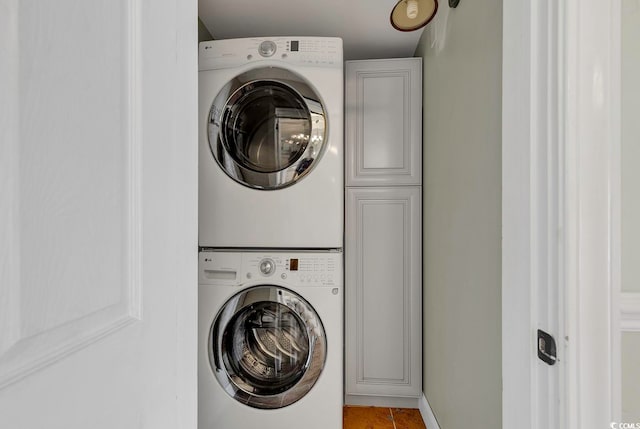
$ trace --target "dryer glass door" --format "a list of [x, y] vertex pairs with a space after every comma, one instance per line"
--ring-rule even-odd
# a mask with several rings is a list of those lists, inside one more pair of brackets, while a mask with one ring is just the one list
[[271, 67], [249, 71], [236, 77], [222, 89], [214, 100], [209, 114], [208, 129], [211, 150], [220, 167], [233, 179], [246, 186], [264, 190], [278, 189], [291, 185], [310, 172], [323, 152], [326, 131], [325, 126], [325, 113], [318, 95], [301, 77], [288, 70]]
[[308, 303], [293, 291], [280, 287], [268, 285], [250, 288], [232, 297], [220, 311], [212, 326], [209, 339], [210, 361], [216, 377], [227, 393], [242, 403], [258, 408], [281, 408], [299, 400], [312, 388], [321, 372], [326, 358], [326, 340], [319, 317]]

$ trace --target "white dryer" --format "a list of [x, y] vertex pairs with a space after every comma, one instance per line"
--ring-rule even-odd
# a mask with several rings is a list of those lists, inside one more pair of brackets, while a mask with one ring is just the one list
[[342, 428], [343, 368], [343, 286], [342, 253], [338, 251], [312, 252], [250, 251], [211, 251], [201, 251], [199, 260], [198, 393], [198, 429], [226, 428], [231, 429], [259, 428], [266, 429], [296, 428], [321, 429]]
[[343, 68], [342, 41], [338, 38], [275, 37], [212, 41], [200, 43], [199, 50], [199, 242], [201, 247], [267, 248], [343, 248]]

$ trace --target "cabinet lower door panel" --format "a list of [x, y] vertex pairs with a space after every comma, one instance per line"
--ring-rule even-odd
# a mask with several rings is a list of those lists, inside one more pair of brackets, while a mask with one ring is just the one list
[[421, 296], [422, 281], [421, 270], [421, 186], [397, 187], [348, 188], [346, 196], [346, 236], [345, 240], [346, 306], [346, 395], [416, 397], [421, 394], [422, 325], [421, 314], [422, 301]]

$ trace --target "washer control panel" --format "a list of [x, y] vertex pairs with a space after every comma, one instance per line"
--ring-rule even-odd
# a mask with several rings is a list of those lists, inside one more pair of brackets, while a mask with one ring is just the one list
[[199, 261], [199, 278], [200, 284], [241, 285], [251, 282], [263, 281], [294, 287], [309, 286], [340, 287], [343, 283], [343, 272], [342, 251], [330, 251], [318, 252], [314, 251], [274, 252], [259, 251], [251, 252], [246, 251], [242, 252], [205, 250], [200, 252]]
[[244, 253], [243, 262], [243, 272], [245, 278], [254, 280], [273, 277], [279, 281], [298, 286], [334, 286], [342, 284], [341, 253], [310, 253], [303, 252], [299, 253], [280, 253], [276, 254], [250, 253]]

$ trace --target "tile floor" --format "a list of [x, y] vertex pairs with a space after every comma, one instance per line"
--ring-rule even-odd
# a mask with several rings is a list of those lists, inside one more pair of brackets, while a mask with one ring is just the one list
[[345, 406], [343, 410], [343, 429], [426, 429], [418, 409], [400, 408], [364, 407], [352, 406]]

